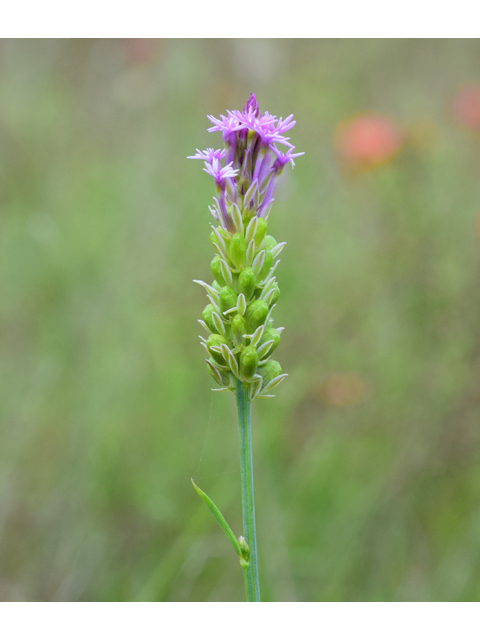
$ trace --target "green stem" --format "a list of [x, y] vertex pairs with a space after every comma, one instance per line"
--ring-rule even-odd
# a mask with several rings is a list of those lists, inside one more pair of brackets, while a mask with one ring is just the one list
[[244, 562], [242, 566], [244, 577], [245, 586], [246, 594], [247, 601], [250, 602], [255, 601], [254, 592], [253, 579], [251, 573], [250, 568], [248, 563]]
[[253, 471], [252, 452], [250, 402], [248, 396], [248, 391], [243, 386], [241, 381], [237, 380], [237, 401], [240, 447], [241, 484], [242, 488], [242, 507], [244, 536], [250, 552], [248, 566], [244, 568], [245, 585], [248, 601], [260, 601], [256, 539]]

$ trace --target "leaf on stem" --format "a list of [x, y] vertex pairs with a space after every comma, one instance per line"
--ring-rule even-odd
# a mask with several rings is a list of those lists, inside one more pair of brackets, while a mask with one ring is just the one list
[[238, 556], [242, 559], [243, 553], [238, 541], [218, 508], [208, 496], [194, 483], [193, 479], [191, 479], [192, 484], [197, 493], [209, 508], [218, 523], [224, 532]]

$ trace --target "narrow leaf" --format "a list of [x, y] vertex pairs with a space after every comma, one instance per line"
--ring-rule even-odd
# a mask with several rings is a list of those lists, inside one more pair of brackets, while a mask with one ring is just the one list
[[193, 479], [191, 479], [192, 484], [197, 493], [205, 503], [224, 532], [238, 556], [242, 558], [242, 552], [235, 536], [218, 508], [208, 496], [194, 483]]

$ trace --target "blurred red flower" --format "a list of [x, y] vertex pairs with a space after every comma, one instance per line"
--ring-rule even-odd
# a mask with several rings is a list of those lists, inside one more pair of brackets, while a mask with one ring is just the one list
[[371, 113], [359, 115], [338, 125], [335, 139], [337, 151], [342, 160], [352, 166], [360, 168], [369, 168], [387, 162], [397, 154], [402, 145], [402, 136], [392, 121], [388, 117]]
[[454, 115], [457, 120], [463, 124], [475, 130], [480, 130], [480, 85], [472, 84], [464, 87], [458, 90], [454, 98], [453, 107]]

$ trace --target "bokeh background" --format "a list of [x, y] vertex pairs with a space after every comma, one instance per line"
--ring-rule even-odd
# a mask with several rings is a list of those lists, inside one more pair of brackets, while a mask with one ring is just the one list
[[254, 403], [254, 451], [261, 584], [265, 600], [480, 600], [480, 96], [480, 41], [468, 40], [111, 40], [4, 40], [0, 42], [0, 264], [1, 271], [0, 593], [2, 600], [94, 600], [227, 601], [244, 599], [243, 577], [232, 549], [189, 483], [191, 476], [216, 501], [237, 535], [241, 532], [239, 463], [234, 396], [213, 393], [197, 336], [205, 292], [191, 280], [210, 278], [209, 211], [214, 186], [199, 162], [186, 161], [196, 147], [221, 146], [220, 134], [207, 134], [207, 115], [241, 107], [253, 90], [262, 109], [284, 117], [294, 112], [297, 122], [290, 139], [305, 155], [285, 171], [270, 220], [270, 234], [287, 243], [277, 275], [282, 292], [275, 321], [286, 327], [277, 355], [289, 377], [273, 399]]

